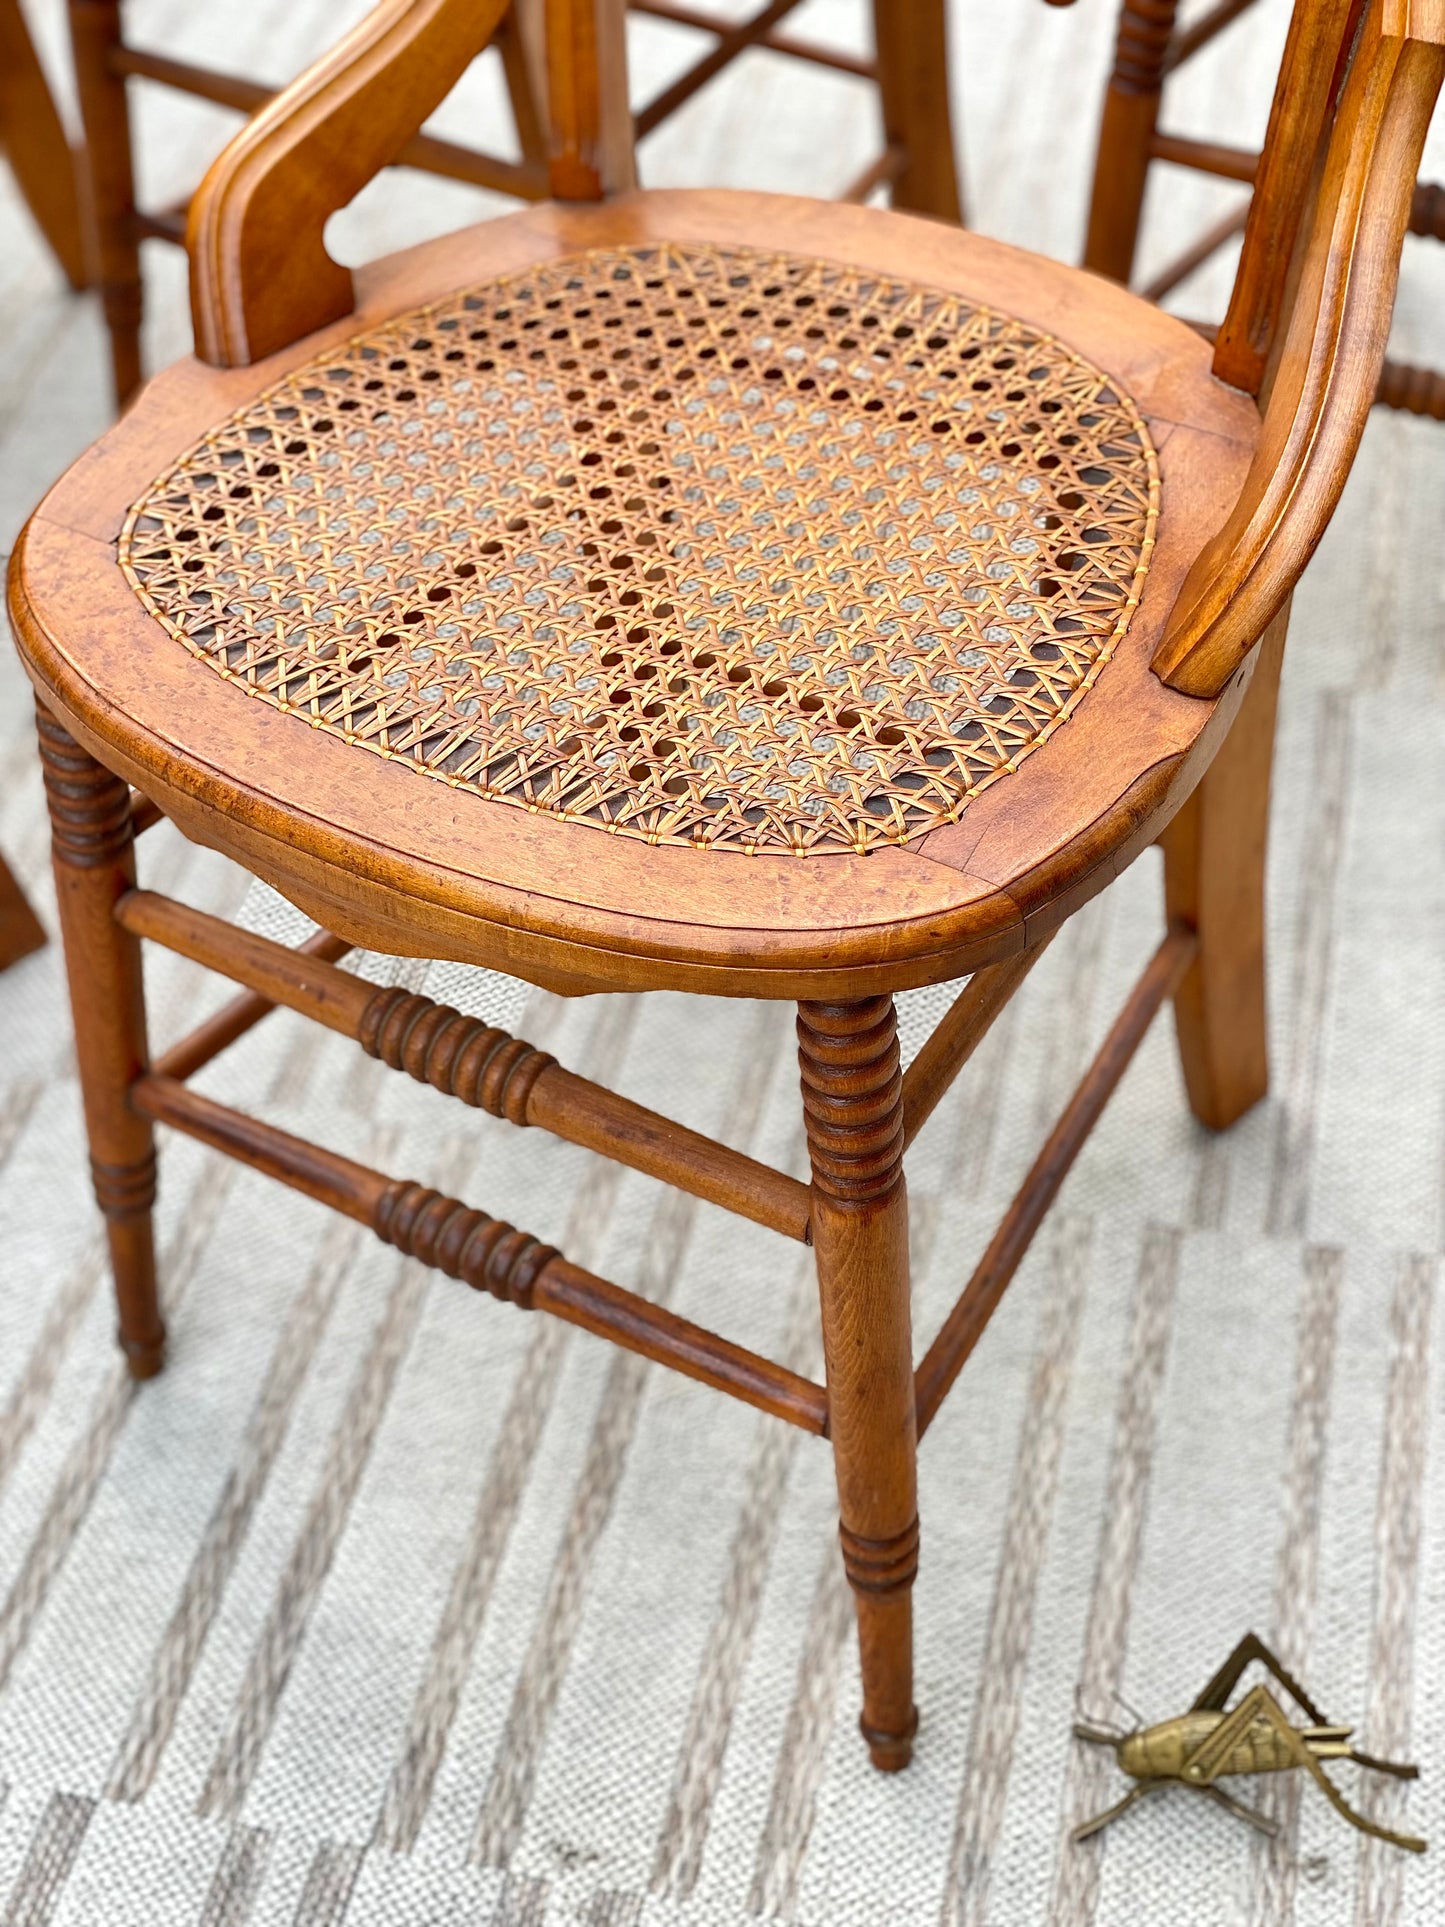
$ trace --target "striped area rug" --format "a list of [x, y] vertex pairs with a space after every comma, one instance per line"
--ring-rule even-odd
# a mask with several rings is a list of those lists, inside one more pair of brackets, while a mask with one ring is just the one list
[[[561, 1927], [749, 1927], [932, 1927], [1424, 1927], [1445, 1917], [1445, 1314], [1438, 1303], [1445, 1151], [1445, 443], [1433, 425], [1377, 417], [1342, 512], [1299, 597], [1284, 690], [1272, 854], [1273, 1096], [1226, 1138], [1208, 1139], [1188, 1118], [1167, 1023], [1152, 1034], [923, 1452], [917, 1760], [900, 1778], [871, 1774], [856, 1732], [858, 1688], [825, 1447], [575, 1332], [472, 1297], [290, 1195], [179, 1141], [164, 1146], [160, 1221], [173, 1355], [161, 1380], [133, 1388], [115, 1352], [55, 950], [0, 978], [0, 1927]], [[284, 1015], [208, 1070], [203, 1088], [347, 1151], [499, 1209], [583, 1263], [808, 1372], [821, 1368], [812, 1285], [803, 1253], [581, 1152], [452, 1106]], [[1159, 873], [1150, 857], [1067, 928], [919, 1141], [910, 1169], [918, 1333], [931, 1334], [1159, 930]], [[1121, 1722], [1181, 1711], [1247, 1627], [1267, 1637], [1366, 1746], [1423, 1762], [1417, 1787], [1343, 1785], [1377, 1814], [1436, 1839], [1423, 1861], [1366, 1842], [1293, 1778], [1248, 1788], [1282, 1823], [1271, 1843], [1180, 1789], [1080, 1849], [1067, 1829], [1123, 1791], [1111, 1759], [1070, 1739], [1076, 1707]], [[787, 1009], [656, 996], [574, 1003], [452, 975], [430, 981], [447, 997], [501, 997], [561, 1061], [797, 1172], [802, 1148]], [[1111, 7], [958, 6], [960, 99], [976, 220], [1062, 254], [1075, 245]], [[50, 475], [105, 419], [100, 337], [93, 314], [64, 297], [0, 177], [0, 542]], [[867, 97], [758, 62], [651, 151], [651, 179], [767, 179], [826, 190], [868, 131]], [[136, 0], [131, 29], [171, 49], [284, 73], [357, 8]], [[0, 659], [0, 841], [54, 925], [23, 680]], [[1244, 137], [1283, 18], [1269, 0], [1178, 115]], [[161, 829], [144, 846], [153, 885], [260, 922], [276, 914], [221, 862]], [[218, 124], [149, 100], [142, 115], [151, 193], [194, 177]], [[188, 965], [157, 955], [149, 977], [159, 1043], [185, 1030], [221, 993]], [[1401, 350], [1445, 354], [1439, 269], [1412, 248]], [[402, 185], [388, 182], [345, 217], [355, 255], [409, 238]], [[177, 262], [153, 262], [152, 360], [181, 343]], [[688, 45], [660, 27], [638, 37], [644, 81], [674, 73]], [[476, 213], [476, 198], [431, 184], [418, 203], [436, 226]], [[857, 33], [848, 0], [812, 0], [801, 27]], [[493, 79], [480, 73], [446, 125], [495, 108]], [[1183, 309], [1219, 301], [1217, 274], [1181, 291]], [[1209, 215], [1217, 189], [1187, 184], [1177, 204]], [[61, 8], [32, 10], [52, 54]]]

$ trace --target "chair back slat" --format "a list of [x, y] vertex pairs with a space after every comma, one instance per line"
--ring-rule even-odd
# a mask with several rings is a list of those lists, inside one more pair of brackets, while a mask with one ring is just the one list
[[1214, 371], [1224, 380], [1250, 393], [1259, 393], [1284, 308], [1292, 260], [1313, 190], [1343, 79], [1367, 0], [1296, 0], [1279, 74], [1229, 309], [1216, 341]]

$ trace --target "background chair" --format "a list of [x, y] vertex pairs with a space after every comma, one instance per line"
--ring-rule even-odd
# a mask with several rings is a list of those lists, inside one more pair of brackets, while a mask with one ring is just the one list
[[[88, 276], [76, 185], [75, 163], [17, 0], [0, 0], [0, 148], [6, 153], [25, 200], [72, 287], [85, 287]], [[0, 970], [43, 945], [45, 934], [5, 861], [0, 856]]]
[[[735, 22], [671, 0], [639, 0], [632, 10], [699, 31], [713, 43], [688, 69], [633, 115], [628, 99], [625, 0], [606, 0], [599, 13], [602, 142], [608, 186], [620, 189], [634, 177], [633, 149], [737, 58], [755, 48], [855, 75], [878, 87], [884, 148], [843, 190], [843, 198], [860, 200], [887, 186], [896, 205], [950, 220], [961, 219], [948, 98], [944, 0], [874, 0], [875, 58], [861, 58], [789, 35], [783, 24], [801, 0], [771, 0], [750, 18]], [[126, 43], [121, 0], [69, 0], [75, 63], [86, 141], [102, 300], [111, 343], [116, 397], [122, 405], [139, 386], [142, 297], [139, 246], [144, 238], [185, 241], [186, 205], [147, 210], [136, 206], [133, 146], [126, 90], [132, 78], [158, 83], [249, 114], [272, 98], [275, 88]], [[517, 0], [494, 39], [504, 70], [519, 152], [514, 159], [419, 132], [407, 145], [398, 162], [532, 202], [547, 195], [546, 144], [537, 103], [546, 93], [542, 0]]]
[[[1256, 179], [1260, 154], [1224, 142], [1178, 135], [1159, 125], [1167, 79], [1255, 4], [1255, 0], [1218, 0], [1184, 29], [1176, 25], [1180, 0], [1121, 0], [1114, 66], [1105, 94], [1083, 264], [1128, 285], [1131, 280], [1148, 184], [1155, 162], [1169, 163], [1247, 186]], [[1445, 419], [1445, 372], [1388, 358], [1383, 365], [1377, 399], [1380, 404], [1437, 419]], [[1161, 300], [1243, 229], [1250, 204], [1246, 196], [1140, 289], [1151, 300]], [[1445, 188], [1420, 181], [1410, 209], [1409, 233], [1445, 242]]]
[[[864, 1731], [875, 1765], [902, 1768], [913, 1746], [911, 1591], [918, 1563], [916, 1452], [1154, 1015], [1172, 995], [1192, 1107], [1216, 1128], [1264, 1093], [1263, 853], [1276, 682], [1293, 586], [1336, 505], [1374, 393], [1419, 152], [1445, 67], [1438, 13], [1376, 0], [1335, 93], [1354, 18], [1347, 0], [1296, 8], [1231, 306], [1212, 353], [1193, 329], [1106, 282], [933, 223], [780, 197], [699, 193], [605, 197], [596, 13], [588, 0], [553, 0], [548, 22], [555, 207], [483, 225], [352, 275], [325, 253], [325, 223], [411, 136], [503, 16], [470, 0], [391, 0], [240, 135], [208, 175], [191, 219], [197, 360], [166, 373], [36, 512], [12, 565], [11, 607], [34, 684], [96, 1192], [106, 1217], [126, 1358], [142, 1378], [164, 1357], [151, 1228], [157, 1121], [188, 1133], [360, 1221], [398, 1249], [521, 1308], [546, 1310], [831, 1441], [862, 1662]], [[190, 1089], [185, 1078], [280, 1003], [310, 1015], [398, 1071], [515, 1123], [541, 1125], [813, 1247], [820, 1296], [826, 1387], [598, 1277], [487, 1213], [292, 1136]], [[914, 1370], [903, 1153], [1056, 928], [1162, 836], [1168, 928], [955, 1305]], [[808, 1186], [564, 1071], [548, 1054], [404, 989], [379, 989], [337, 967], [346, 944], [495, 965], [567, 993], [662, 988], [796, 1001]], [[297, 952], [136, 886], [135, 830], [160, 814], [269, 879], [326, 929]], [[154, 940], [239, 981], [242, 1003], [149, 1065], [140, 941]], [[968, 975], [969, 983], [903, 1076], [893, 993]]]

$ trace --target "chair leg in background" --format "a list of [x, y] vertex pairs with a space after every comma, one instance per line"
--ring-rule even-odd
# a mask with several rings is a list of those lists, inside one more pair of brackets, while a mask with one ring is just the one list
[[140, 338], [142, 295], [130, 128], [125, 79], [110, 64], [121, 39], [119, 0], [68, 0], [75, 71], [86, 144], [88, 188], [98, 281], [110, 340], [116, 405], [123, 409], [141, 383]]
[[958, 223], [964, 218], [950, 110], [944, 0], [874, 0], [873, 15], [879, 89], [886, 142], [903, 147], [908, 159], [892, 190], [892, 206]]
[[908, 1765], [918, 1718], [913, 1701], [912, 1590], [918, 1559], [915, 1408], [910, 1323], [907, 1203], [902, 1164], [903, 1124], [900, 1064], [892, 999], [882, 997], [844, 1004], [801, 1003], [798, 1026], [804, 1107], [812, 1170], [812, 1233], [816, 1256], [844, 1566], [855, 1597], [863, 1687], [862, 1729], [875, 1767], [892, 1772]]
[[148, 1063], [140, 943], [114, 921], [114, 904], [136, 879], [129, 787], [81, 748], [46, 708], [37, 707], [41, 760], [50, 813], [58, 907], [73, 1013], [77, 1057], [95, 1193], [106, 1222], [118, 1311], [120, 1343], [135, 1378], [152, 1377], [163, 1365], [165, 1334], [157, 1299], [151, 1214], [157, 1185], [153, 1127], [130, 1107], [127, 1092]]
[[73, 289], [84, 288], [88, 281], [85, 241], [78, 194], [76, 160], [71, 150], [17, 0], [0, 0], [0, 144], [7, 154], [20, 189]]
[[0, 855], [0, 971], [43, 946], [47, 940], [44, 930], [4, 859]]
[[1267, 1093], [1268, 1073], [1265, 943], [1265, 867], [1277, 693], [1288, 615], [1287, 606], [1260, 641], [1255, 674], [1226, 740], [1198, 786], [1164, 835], [1166, 906], [1170, 918], [1193, 926], [1200, 938], [1198, 955], [1174, 996], [1176, 1027], [1190, 1106], [1202, 1123], [1224, 1130]]
[[1083, 266], [1127, 285], [1132, 273], [1168, 50], [1178, 9], [1178, 0], [1123, 0], [1117, 32], [1114, 65], [1105, 95], [1093, 181]]

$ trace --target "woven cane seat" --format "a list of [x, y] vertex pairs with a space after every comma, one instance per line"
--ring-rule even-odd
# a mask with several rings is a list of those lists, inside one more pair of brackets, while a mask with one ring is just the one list
[[1258, 433], [1257, 411], [1212, 377], [1201, 337], [1118, 287], [937, 223], [776, 197], [654, 193], [495, 220], [375, 265], [352, 316], [250, 368], [178, 363], [55, 489], [25, 531], [12, 566], [12, 606], [31, 671], [68, 724], [195, 837], [221, 844], [327, 928], [364, 947], [490, 965], [565, 989], [665, 985], [760, 995], [824, 995], [840, 975], [894, 989], [948, 978], [1004, 952], [1104, 881], [1165, 815], [1217, 708], [1166, 688], [1149, 666], [1183, 576], [1236, 497]]
[[120, 536], [120, 563], [143, 604], [196, 659], [264, 703], [435, 780], [649, 842], [807, 855], [906, 842], [952, 820], [1067, 721], [1109, 659], [1136, 606], [1152, 548], [1159, 479], [1150, 437], [1130, 397], [1083, 356], [1034, 327], [954, 294], [785, 253], [677, 245], [604, 249], [543, 264], [396, 319], [307, 364], [217, 426], [136, 501]]

